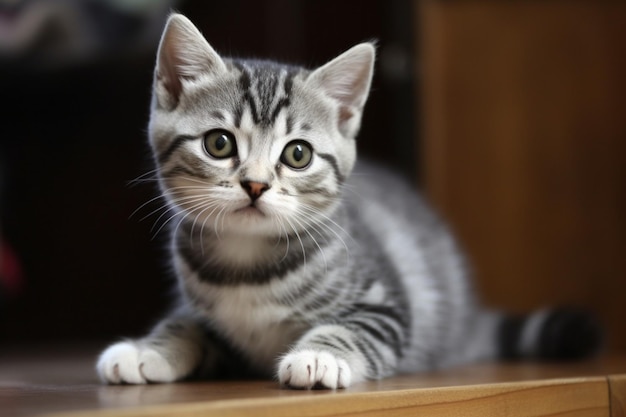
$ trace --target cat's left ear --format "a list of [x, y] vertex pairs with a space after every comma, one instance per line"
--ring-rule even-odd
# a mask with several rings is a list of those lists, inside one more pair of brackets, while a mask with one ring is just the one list
[[213, 75], [227, 71], [226, 65], [221, 58], [209, 44], [193, 23], [183, 15], [173, 13], [168, 19], [159, 45], [155, 75], [155, 85], [158, 100], [167, 107], [175, 107], [183, 91], [183, 82], [195, 80], [202, 76]]
[[321, 89], [325, 94], [339, 102], [339, 112], [338, 119], [340, 132], [346, 137], [354, 137], [360, 125], [361, 114], [369, 93], [373, 72], [375, 57], [375, 46], [371, 43], [363, 43], [355, 46], [316, 70], [311, 74], [307, 81], [312, 87]]

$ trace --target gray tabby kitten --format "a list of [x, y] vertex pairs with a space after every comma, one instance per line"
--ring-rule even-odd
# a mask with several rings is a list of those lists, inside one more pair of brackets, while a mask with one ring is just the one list
[[264, 61], [222, 59], [187, 18], [174, 14], [169, 19], [159, 47], [149, 132], [163, 196], [180, 220], [171, 230], [171, 252], [178, 281], [179, 305], [144, 338], [115, 343], [102, 353], [96, 367], [101, 378], [108, 383], [170, 382], [193, 376], [211, 377], [226, 374], [276, 375], [281, 384], [296, 388], [344, 388], [356, 382], [487, 358], [540, 353], [539, 334], [554, 314], [548, 312], [514, 320], [479, 308], [473, 299], [462, 258], [451, 235], [408, 185], [381, 169], [365, 164], [356, 164], [355, 139], [371, 83], [375, 53], [372, 43], [359, 44], [315, 71]]

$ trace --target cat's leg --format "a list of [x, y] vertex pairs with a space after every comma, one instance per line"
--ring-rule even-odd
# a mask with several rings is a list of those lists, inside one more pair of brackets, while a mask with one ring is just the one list
[[371, 337], [372, 333], [357, 325], [348, 324], [344, 325], [326, 325], [315, 327], [303, 336], [291, 351], [281, 359], [278, 368], [278, 379], [281, 384], [294, 388], [345, 388], [356, 382], [388, 376], [395, 372], [397, 358], [395, 348], [384, 341]]
[[182, 379], [190, 375], [198, 366], [202, 360], [204, 346], [202, 327], [191, 318], [174, 314], [158, 323], [149, 335], [141, 339], [118, 342], [110, 346], [100, 355], [96, 367], [98, 374], [104, 382], [116, 384], [122, 383], [141, 384], [152, 382], [171, 382]]

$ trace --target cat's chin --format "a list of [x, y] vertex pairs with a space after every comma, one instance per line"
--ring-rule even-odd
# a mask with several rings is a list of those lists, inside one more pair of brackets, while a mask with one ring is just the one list
[[223, 224], [228, 232], [246, 235], [272, 236], [277, 233], [276, 226], [276, 222], [272, 220], [270, 216], [261, 208], [251, 205], [239, 208], [231, 212], [227, 216], [228, 220]]
[[266, 217], [266, 215], [262, 210], [255, 206], [249, 205], [244, 207], [243, 207], [236, 210], [234, 212], [236, 215], [241, 216], [252, 219], [257, 218], [262, 218]]

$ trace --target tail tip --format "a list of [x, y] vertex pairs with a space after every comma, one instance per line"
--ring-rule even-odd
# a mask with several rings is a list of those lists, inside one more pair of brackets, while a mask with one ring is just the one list
[[601, 350], [604, 344], [604, 330], [598, 319], [591, 313], [582, 309], [566, 307], [538, 311], [528, 316], [518, 316], [506, 317], [501, 323], [499, 334], [500, 342], [501, 356], [505, 359], [531, 358], [549, 360], [574, 360], [587, 358], [597, 355]]
[[598, 319], [588, 311], [572, 308], [560, 308], [550, 311], [545, 320], [539, 336], [537, 357], [552, 360], [558, 359], [569, 360], [582, 359], [594, 356], [601, 350], [604, 340], [604, 331]]

